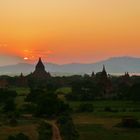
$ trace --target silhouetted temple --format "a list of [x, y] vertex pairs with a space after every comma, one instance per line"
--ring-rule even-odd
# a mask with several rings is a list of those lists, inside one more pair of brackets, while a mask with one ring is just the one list
[[131, 78], [128, 72], [124, 72], [126, 73], [122, 76], [121, 77], [121, 84], [125, 84], [126, 85], [131, 86], [132, 84]]
[[95, 78], [95, 75], [94, 70], [91, 75], [92, 78]]
[[109, 76], [106, 71], [105, 67], [103, 64], [103, 68], [102, 72], [97, 73], [95, 77], [99, 85], [101, 85], [102, 89], [103, 87], [104, 92], [104, 96], [108, 97], [111, 95], [108, 93], [111, 93], [113, 89], [112, 84], [112, 83]]
[[28, 86], [28, 82], [27, 77], [23, 75], [23, 74], [22, 72], [17, 80], [19, 81], [17, 81], [17, 85], [21, 87], [25, 87]]
[[45, 70], [45, 67], [40, 57], [39, 60], [35, 68], [35, 70], [32, 74], [33, 77], [38, 78], [44, 78], [42, 79], [47, 78], [51, 76], [50, 73]]

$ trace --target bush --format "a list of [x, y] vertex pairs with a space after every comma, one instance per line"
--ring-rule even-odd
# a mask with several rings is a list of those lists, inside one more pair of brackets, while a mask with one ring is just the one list
[[120, 110], [114, 109], [113, 109], [110, 107], [105, 107], [104, 110], [106, 112], [111, 112], [115, 113], [119, 111]]
[[77, 111], [80, 112], [93, 112], [94, 110], [93, 104], [89, 103], [81, 103], [78, 107]]
[[14, 136], [10, 135], [7, 140], [29, 140], [29, 137], [22, 133], [20, 133]]
[[138, 120], [130, 116], [126, 117], [124, 117], [121, 122], [121, 123], [116, 126], [122, 127], [129, 128], [140, 128], [140, 124]]
[[18, 124], [18, 120], [17, 122], [16, 118], [11, 118], [9, 121], [9, 125], [13, 126], [17, 126]]
[[36, 109], [36, 105], [34, 104], [29, 104], [31, 103], [27, 104], [23, 104], [20, 109], [21, 114], [22, 113], [26, 113], [24, 114], [29, 113], [30, 114], [31, 113], [35, 113]]
[[78, 140], [79, 137], [78, 132], [76, 129], [72, 119], [69, 115], [62, 115], [64, 116], [60, 116], [57, 122], [60, 128], [60, 132], [63, 140]]
[[53, 134], [52, 130], [52, 126], [49, 124], [43, 121], [39, 124], [38, 130], [39, 136], [38, 140], [51, 140]]
[[104, 108], [104, 111], [107, 112], [112, 112], [112, 108], [107, 106], [107, 107]]
[[6, 101], [4, 106], [3, 109], [4, 112], [12, 112], [16, 110], [16, 106], [15, 102], [13, 98], [11, 98]]

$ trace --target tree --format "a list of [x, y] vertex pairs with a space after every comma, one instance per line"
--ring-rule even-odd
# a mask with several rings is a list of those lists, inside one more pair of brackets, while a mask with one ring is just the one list
[[72, 87], [72, 92], [66, 95], [66, 98], [69, 100], [73, 100], [77, 101], [75, 100], [82, 101], [91, 101], [93, 100], [100, 95], [101, 91], [101, 89], [91, 78], [87, 77], [85, 78], [84, 76], [84, 79], [81, 79], [77, 81], [73, 82]]
[[16, 107], [16, 105], [14, 99], [11, 98], [6, 101], [4, 106], [3, 109], [4, 112], [11, 112], [15, 111]]
[[69, 115], [70, 114], [65, 114], [59, 117], [57, 122], [60, 128], [60, 130], [63, 140], [78, 140], [79, 136], [78, 131], [76, 129], [72, 119]]
[[44, 116], [44, 115], [48, 117], [54, 117], [64, 112], [69, 111], [69, 106], [59, 99], [58, 100], [57, 96], [52, 93], [50, 94], [43, 94], [38, 98], [38, 102], [36, 104], [37, 108], [36, 109], [36, 115], [39, 116]]
[[17, 95], [16, 91], [4, 89], [0, 89], [0, 103], [2, 103], [2, 104], [6, 102], [7, 100], [11, 99], [15, 99], [15, 98]]
[[4, 112], [11, 112], [15, 111], [16, 107], [15, 103], [15, 99], [17, 95], [16, 91], [5, 89], [0, 89], [0, 103], [2, 107]]
[[52, 126], [46, 122], [44, 121], [43, 121], [39, 124], [38, 131], [39, 135], [38, 140], [51, 140], [53, 134], [52, 130]]
[[140, 84], [138, 83], [136, 84], [134, 84], [130, 89], [128, 93], [129, 100], [130, 99], [134, 101], [140, 101]]

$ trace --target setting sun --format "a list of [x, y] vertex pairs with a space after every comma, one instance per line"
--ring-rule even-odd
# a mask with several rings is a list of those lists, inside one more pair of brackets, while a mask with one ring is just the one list
[[24, 57], [24, 60], [28, 60], [29, 58], [28, 57]]

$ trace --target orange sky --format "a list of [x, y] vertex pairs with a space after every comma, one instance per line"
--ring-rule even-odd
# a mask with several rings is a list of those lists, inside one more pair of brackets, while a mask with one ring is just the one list
[[45, 61], [53, 62], [58, 63], [81, 62], [93, 62], [104, 59], [114, 56], [134, 56], [139, 57], [140, 53], [140, 0], [1, 0], [0, 3], [0, 55], [7, 55], [19, 57], [23, 59], [25, 56], [31, 60], [36, 60], [39, 56], [43, 57]]

